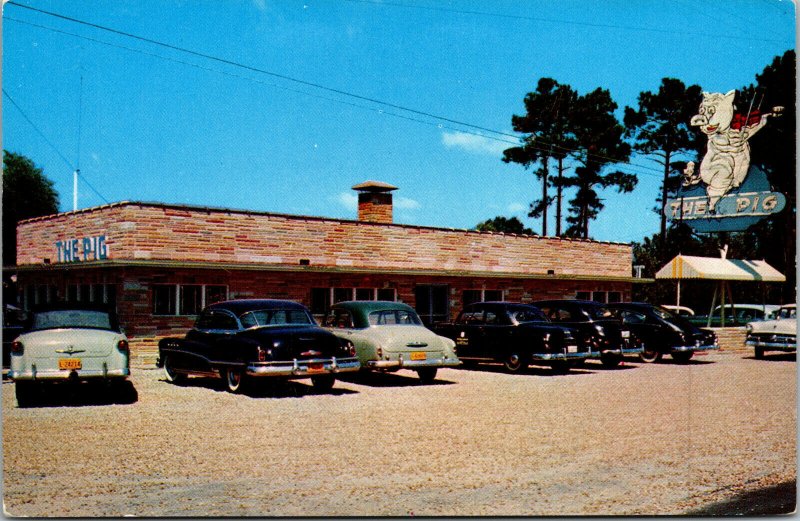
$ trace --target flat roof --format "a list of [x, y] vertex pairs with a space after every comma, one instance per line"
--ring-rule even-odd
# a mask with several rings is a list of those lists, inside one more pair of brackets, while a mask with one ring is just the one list
[[355, 223], [360, 225], [384, 227], [394, 227], [410, 229], [448, 231], [487, 235], [521, 237], [546, 240], [557, 240], [571, 242], [622, 245], [629, 247], [630, 243], [577, 238], [484, 231], [480, 231], [472, 229], [454, 228], [394, 223], [380, 223], [361, 220], [291, 214], [263, 211], [196, 205], [156, 202], [134, 201], [120, 201], [113, 203], [31, 218], [19, 221], [18, 224], [51, 220], [58, 217], [92, 212], [104, 209], [126, 206], [140, 206], [166, 209], [187, 210], [211, 213], [219, 213], [278, 217], [288, 219], [322, 221], [328, 222]]

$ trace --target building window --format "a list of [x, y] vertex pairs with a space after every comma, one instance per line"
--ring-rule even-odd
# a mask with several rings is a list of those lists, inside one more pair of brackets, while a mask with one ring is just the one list
[[349, 301], [353, 300], [353, 288], [333, 288], [333, 303], [336, 303], [344, 301]]
[[574, 297], [578, 300], [591, 300], [591, 292], [587, 291], [577, 291], [576, 293], [576, 297]]
[[195, 315], [199, 314], [203, 307], [203, 285], [180, 285], [180, 304], [178, 314], [183, 315]]
[[355, 288], [355, 300], [362, 301], [368, 301], [375, 300], [375, 290], [371, 288]]
[[415, 309], [425, 325], [430, 326], [437, 322], [442, 322], [449, 319], [449, 304], [448, 299], [449, 287], [445, 285], [419, 285], [415, 287]]
[[153, 315], [176, 315], [176, 295], [177, 285], [152, 285], [153, 305]]
[[595, 291], [593, 292], [592, 293], [592, 299], [596, 302], [602, 303], [606, 303], [607, 301], [608, 295], [607, 297], [607, 292], [603, 291]]
[[608, 303], [613, 303], [620, 302], [622, 301], [621, 292], [617, 291], [612, 291], [608, 292]]
[[464, 305], [480, 302], [503, 301], [504, 299], [504, 294], [503, 290], [486, 290], [482, 289], [480, 290], [464, 290], [462, 294], [462, 301]]
[[224, 301], [228, 298], [227, 294], [228, 286], [220, 285], [204, 285], [205, 291], [205, 300], [203, 303], [203, 307], [207, 306], [214, 303]]
[[310, 309], [313, 315], [318, 316], [325, 315], [331, 303], [331, 292], [329, 288], [312, 288], [311, 292]]
[[228, 289], [225, 285], [202, 285], [196, 284], [186, 285], [164, 284], [156, 284], [152, 286], [153, 292], [153, 315], [173, 315], [187, 316], [198, 315], [206, 306], [215, 302], [226, 300]]
[[392, 302], [396, 301], [396, 290], [393, 288], [382, 288], [377, 290], [377, 300], [384, 301], [392, 301]]

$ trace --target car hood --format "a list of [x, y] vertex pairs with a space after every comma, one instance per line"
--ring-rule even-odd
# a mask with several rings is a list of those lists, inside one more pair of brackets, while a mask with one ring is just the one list
[[797, 324], [797, 320], [793, 319], [781, 319], [779, 320], [771, 320], [752, 322], [748, 324], [752, 329], [750, 330], [754, 333], [769, 333], [792, 334], [796, 334]]
[[384, 349], [388, 351], [405, 351], [409, 349], [440, 350], [444, 349], [447, 345], [447, 340], [424, 327], [420, 326], [402, 325], [386, 325], [384, 326], [373, 326], [366, 329], [357, 331], [358, 335], [377, 343]]
[[24, 345], [24, 356], [33, 358], [74, 357], [87, 358], [108, 356], [117, 346], [119, 341], [125, 338], [122, 334], [113, 331], [89, 329], [47, 329], [49, 330], [34, 331], [23, 334], [16, 339]]

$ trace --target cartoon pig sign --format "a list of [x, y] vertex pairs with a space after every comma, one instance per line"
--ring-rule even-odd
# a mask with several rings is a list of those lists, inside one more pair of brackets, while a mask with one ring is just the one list
[[706, 185], [709, 212], [714, 213], [717, 202], [732, 189], [736, 189], [743, 183], [748, 171], [750, 160], [749, 138], [766, 125], [767, 117], [781, 113], [784, 107], [774, 107], [772, 113], [759, 114], [756, 110], [745, 116], [734, 114], [734, 103], [735, 89], [724, 94], [704, 92], [698, 114], [691, 118], [690, 125], [699, 127], [702, 132], [708, 136], [708, 144], [707, 151], [700, 165], [699, 177]]

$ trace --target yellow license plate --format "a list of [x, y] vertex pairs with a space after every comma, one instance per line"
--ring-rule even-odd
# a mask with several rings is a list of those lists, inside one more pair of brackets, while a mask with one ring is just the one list
[[309, 363], [308, 365], [308, 369], [307, 369], [309, 373], [321, 372], [325, 369], [322, 363]]
[[425, 360], [426, 358], [426, 353], [424, 352], [412, 352], [411, 355], [411, 360]]
[[76, 370], [82, 368], [82, 363], [81, 359], [73, 358], [66, 358], [64, 359], [59, 359], [58, 366], [60, 370]]
[[456, 345], [461, 346], [466, 346], [470, 343], [469, 342], [468, 338], [464, 337], [459, 337], [457, 338], [456, 339]]

